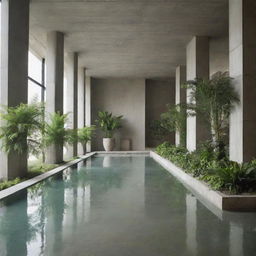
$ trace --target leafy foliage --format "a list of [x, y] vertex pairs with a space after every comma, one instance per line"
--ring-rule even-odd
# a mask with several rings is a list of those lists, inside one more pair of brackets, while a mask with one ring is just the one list
[[8, 188], [21, 182], [22, 180], [19, 178], [14, 179], [9, 181], [4, 181], [0, 182], [0, 191], [4, 189]]
[[171, 132], [179, 131], [181, 139], [180, 145], [184, 146], [185, 145], [186, 137], [186, 116], [187, 118], [186, 109], [186, 105], [184, 104], [180, 104], [174, 105], [168, 104], [167, 107], [167, 112], [161, 114], [160, 120], [154, 120], [151, 125], [151, 130], [154, 136], [158, 138], [162, 138], [169, 134]]
[[105, 137], [108, 138], [112, 138], [113, 136], [113, 132], [116, 130], [121, 128], [121, 121], [123, 117], [124, 116], [113, 116], [113, 114], [106, 111], [99, 111], [98, 114], [98, 118], [96, 121], [97, 125], [101, 128], [104, 133], [105, 131]]
[[218, 155], [215, 151], [213, 146], [209, 142], [201, 145], [198, 150], [192, 152], [188, 152], [185, 148], [181, 147], [176, 147], [166, 142], [157, 147], [156, 152], [163, 157], [169, 160], [175, 164], [180, 167], [193, 176], [198, 178], [206, 182], [214, 189], [228, 192], [229, 193], [235, 193], [237, 194], [247, 192], [256, 192], [256, 162], [255, 160], [249, 163], [240, 164], [236, 162], [230, 161], [226, 158], [223, 158], [222, 161], [218, 160]]
[[63, 115], [58, 112], [57, 113], [51, 114], [50, 117], [50, 121], [45, 123], [44, 140], [46, 146], [49, 146], [53, 144], [60, 146], [63, 145], [68, 142], [72, 141], [74, 135], [72, 130], [68, 130], [64, 128], [67, 122], [68, 114], [63, 114]]
[[219, 158], [224, 157], [224, 151], [225, 141], [227, 134], [229, 117], [231, 112], [235, 105], [235, 104], [239, 103], [239, 97], [237, 93], [232, 85], [232, 78], [228, 76], [228, 72], [218, 72], [213, 75], [211, 79], [205, 79], [197, 78], [194, 80], [187, 82], [185, 87], [190, 91], [189, 95], [190, 99], [190, 103], [188, 104], [189, 114], [192, 115], [197, 115], [202, 117], [211, 125], [212, 133], [212, 140], [215, 144], [219, 154]]
[[43, 125], [43, 120], [44, 106], [34, 103], [32, 104], [21, 104], [16, 107], [5, 107], [0, 116], [2, 120], [2, 124], [0, 128], [0, 138], [2, 141], [2, 149], [8, 154], [12, 152], [20, 154], [27, 153], [39, 154], [42, 144], [41, 136], [40, 136]]
[[90, 141], [91, 141], [93, 135], [95, 130], [95, 126], [88, 126], [81, 128], [77, 130], [77, 140], [80, 144], [81, 142], [81, 144], [83, 148], [85, 154], [86, 152], [86, 144]]

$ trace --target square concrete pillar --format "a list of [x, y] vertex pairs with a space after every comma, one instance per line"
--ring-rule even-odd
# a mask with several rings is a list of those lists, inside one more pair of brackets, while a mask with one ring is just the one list
[[256, 157], [256, 117], [255, 113], [256, 105], [256, 88], [255, 84], [256, 78], [256, 64], [255, 60], [256, 52], [256, 35], [255, 31], [256, 17], [256, 4], [255, 0], [229, 0], [229, 62], [230, 76], [234, 78], [234, 86], [240, 96], [240, 104], [236, 106], [230, 117], [230, 159], [236, 161], [241, 162], [248, 161]]
[[[83, 128], [85, 125], [85, 69], [83, 68], [79, 68], [78, 71], [78, 128]], [[79, 142], [77, 146], [78, 154], [79, 155], [83, 155], [83, 148], [81, 144]]]
[[[67, 56], [66, 65], [67, 63], [66, 71], [67, 81], [66, 96], [65, 94], [66, 100], [66, 110], [68, 114], [68, 128], [71, 129], [77, 129], [77, 121], [78, 99], [78, 92], [77, 94], [78, 88], [78, 53], [69, 53]], [[69, 159], [74, 157], [77, 156], [77, 143], [74, 143], [74, 144], [67, 147], [67, 149], [66, 158]]]
[[[175, 81], [176, 85], [175, 96], [175, 104], [181, 104], [186, 103], [186, 89], [184, 88], [182, 88], [182, 86], [186, 81], [186, 66], [178, 66], [176, 69], [176, 77]], [[180, 133], [181, 132], [177, 131], [175, 133], [175, 142], [176, 146], [178, 146], [182, 144]], [[186, 130], [182, 132], [184, 132], [184, 134], [186, 134]], [[186, 136], [185, 139], [186, 141]], [[186, 145], [186, 142], [185, 143]]]
[[[187, 80], [193, 80], [196, 78], [202, 78], [209, 79], [209, 38], [205, 36], [196, 36], [188, 43], [186, 51], [186, 68], [187, 68], [186, 72], [187, 76], [186, 75]], [[207, 127], [204, 121], [197, 117], [191, 117], [191, 116], [187, 118], [187, 148], [190, 152], [196, 149], [198, 144], [210, 138], [210, 127]], [[189, 98], [190, 90], [187, 90], [187, 102], [189, 102]]]
[[[28, 85], [28, 56], [29, 34], [29, 0], [2, 0], [1, 7], [1, 59], [0, 90], [0, 104], [5, 106], [12, 107], [19, 105], [21, 103], [27, 103]], [[11, 179], [20, 176], [24, 176], [27, 171], [27, 154], [19, 155], [13, 152], [11, 155], [7, 155], [1, 151], [0, 154], [0, 179]]]
[[[55, 113], [56, 112], [63, 114], [63, 91], [64, 57], [64, 34], [60, 32], [54, 32], [56, 31], [47, 33], [47, 43], [46, 66], [47, 70], [46, 75], [47, 73], [46, 80], [46, 105], [45, 103], [46, 111], [46, 115]], [[46, 155], [46, 163], [61, 163], [63, 160], [63, 147], [53, 145], [47, 150]]]
[[[91, 77], [86, 74], [85, 94], [85, 125], [87, 126], [91, 126], [92, 122], [91, 124]], [[86, 148], [87, 152], [91, 152], [91, 142], [88, 142]]]

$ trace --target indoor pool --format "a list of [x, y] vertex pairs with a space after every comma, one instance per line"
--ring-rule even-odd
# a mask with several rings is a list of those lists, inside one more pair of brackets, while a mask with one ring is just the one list
[[57, 256], [152, 256], [214, 255], [251, 256], [256, 255], [256, 213], [225, 213], [222, 217], [215, 214], [207, 208], [175, 178], [171, 175], [150, 157], [141, 155], [122, 156], [106, 155], [93, 157], [46, 180], [2, 201], [0, 205], [0, 256], [46, 255]]

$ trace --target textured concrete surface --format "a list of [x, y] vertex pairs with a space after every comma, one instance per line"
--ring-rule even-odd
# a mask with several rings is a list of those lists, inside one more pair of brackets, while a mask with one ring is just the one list
[[98, 1], [80, 0], [31, 0], [31, 17], [30, 26], [31, 30], [30, 41], [31, 47], [37, 49], [44, 57], [44, 51], [47, 31], [61, 31], [65, 33], [65, 43], [70, 52], [78, 51], [81, 55], [81, 66], [87, 67], [89, 76], [98, 77], [138, 77], [142, 78], [169, 77], [175, 75], [175, 69], [177, 65], [184, 65], [186, 61], [185, 50], [186, 45], [194, 35], [202, 36], [219, 37], [228, 34], [228, 0], [139, 0], [135, 1], [117, 0], [102, 0]]
[[[77, 95], [78, 103], [78, 123], [77, 121], [78, 128], [83, 128], [85, 125], [85, 69], [83, 68], [79, 68], [78, 71], [78, 97]], [[77, 150], [78, 150], [78, 155], [82, 155], [84, 153], [82, 145], [79, 142]]]
[[172, 133], [161, 140], [153, 137], [151, 131], [150, 126], [154, 120], [159, 120], [161, 114], [167, 111], [167, 104], [175, 104], [175, 82], [173, 78], [168, 80], [159, 80], [147, 79], [146, 82], [146, 124], [145, 128], [146, 138], [146, 147], [150, 148], [155, 147], [164, 141], [169, 141], [174, 144], [174, 133]]
[[[86, 126], [90, 126], [92, 125], [91, 114], [91, 106], [92, 108], [91, 101], [91, 80], [92, 80], [90, 76], [88, 76], [87, 71], [86, 69], [85, 72], [86, 79], [85, 84], [86, 82], [85, 87], [85, 124]], [[91, 151], [91, 142], [88, 142], [86, 146], [87, 153]]]
[[[64, 66], [64, 34], [60, 32], [49, 32], [47, 35], [47, 51], [46, 60], [47, 64], [46, 67], [46, 83], [47, 93], [46, 98], [47, 98], [45, 106], [48, 119], [48, 115], [56, 112], [63, 113], [63, 88]], [[47, 149], [46, 156], [46, 163], [58, 163], [62, 162], [63, 158], [63, 148], [52, 145]]]
[[[176, 68], [175, 83], [175, 104], [185, 104], [186, 102], [186, 89], [184, 88], [182, 88], [182, 86], [186, 81], [186, 66], [179, 66]], [[180, 145], [180, 133], [181, 132], [177, 131], [175, 133], [175, 143], [177, 146]], [[183, 129], [185, 129], [184, 133], [186, 134], [186, 128]]]
[[219, 71], [225, 72], [224, 71], [229, 71], [229, 39], [228, 34], [227, 36], [216, 38], [210, 38], [209, 45], [209, 70], [210, 76]]
[[[67, 112], [68, 116], [67, 128], [72, 129], [76, 129], [77, 127], [77, 121], [78, 115], [77, 111], [78, 105], [78, 100], [77, 102], [78, 96], [77, 92], [78, 90], [78, 53], [69, 53], [66, 57], [65, 66], [65, 70], [67, 82], [66, 87], [64, 91], [65, 112], [66, 114]], [[67, 146], [67, 151], [65, 155], [66, 158], [69, 159], [77, 155], [77, 143], [73, 143], [75, 144]]]
[[[204, 78], [209, 79], [209, 38], [205, 36], [196, 36], [188, 43], [186, 52], [187, 56], [186, 66], [187, 80], [193, 80], [196, 78]], [[200, 143], [210, 138], [210, 127], [207, 127], [206, 122], [197, 116], [188, 116], [187, 121], [187, 134], [186, 138], [187, 142], [187, 149], [191, 151], [195, 150]], [[191, 90], [189, 88], [187, 91], [187, 102], [190, 103], [190, 99], [189, 95]]]
[[[145, 79], [115, 79], [92, 79], [92, 86], [91, 84], [92, 96], [91, 102], [92, 110], [92, 124], [94, 124], [99, 110], [112, 112], [115, 115], [123, 115], [124, 119], [122, 123], [123, 127], [115, 133], [116, 142], [116, 146], [115, 150], [119, 150], [120, 146], [120, 139], [131, 139], [131, 150], [145, 150]], [[99, 130], [92, 142], [92, 150], [103, 150], [102, 141], [104, 134]]]
[[256, 157], [256, 117], [255, 113], [256, 105], [256, 91], [255, 87], [256, 73], [255, 74], [256, 66], [255, 58], [256, 54], [256, 36], [255, 32], [256, 14], [256, 2], [253, 0], [234, 0], [230, 2], [230, 18], [229, 41], [229, 54], [230, 76], [234, 78], [234, 85], [240, 96], [240, 104], [236, 106], [231, 115], [230, 122], [230, 158], [235, 161], [241, 162], [244, 161], [248, 161]]
[[[0, 79], [0, 104], [11, 107], [19, 105], [21, 103], [27, 103], [27, 94], [28, 88], [27, 84], [28, 66], [29, 29], [29, 1], [27, 0], [16, 1], [12, 0], [3, 0], [1, 4], [2, 13], [1, 18], [1, 61], [0, 68], [1, 72]], [[27, 170], [27, 154], [22, 155], [12, 154], [8, 156], [0, 150], [0, 178], [11, 179], [20, 176], [24, 176]]]

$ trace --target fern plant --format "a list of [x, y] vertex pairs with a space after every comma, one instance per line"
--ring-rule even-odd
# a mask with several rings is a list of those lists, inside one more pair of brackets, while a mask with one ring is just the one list
[[61, 146], [61, 147], [66, 143], [68, 143], [71, 139], [72, 133], [68, 130], [65, 127], [66, 124], [68, 119], [68, 114], [61, 114], [58, 112], [50, 115], [50, 117], [49, 122], [46, 122], [45, 125], [44, 136], [44, 140], [45, 146], [55, 145], [57, 146]]
[[98, 119], [95, 121], [96, 123], [99, 127], [105, 134], [105, 138], [112, 138], [113, 136], [113, 132], [116, 130], [122, 128], [121, 121], [123, 117], [122, 115], [120, 116], [114, 116], [113, 114], [106, 111], [99, 111], [98, 114]]
[[33, 104], [21, 104], [16, 107], [4, 107], [4, 110], [0, 113], [0, 117], [2, 122], [0, 129], [0, 138], [2, 141], [1, 146], [3, 151], [9, 154], [13, 152], [14, 153], [22, 154], [27, 153], [37, 154], [41, 152], [42, 141], [41, 132], [43, 128], [43, 124], [44, 108], [42, 104], [31, 103]]
[[86, 146], [89, 141], [91, 141], [93, 135], [95, 130], [95, 126], [86, 126], [88, 127], [84, 127], [77, 130], [77, 141], [82, 144], [83, 149], [85, 155], [86, 152]]

